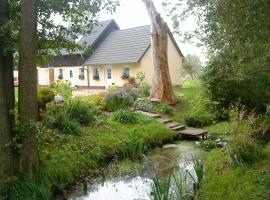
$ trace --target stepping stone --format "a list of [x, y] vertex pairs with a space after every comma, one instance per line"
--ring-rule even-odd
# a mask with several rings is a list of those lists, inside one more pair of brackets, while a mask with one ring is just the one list
[[145, 115], [153, 118], [158, 118], [161, 116], [159, 114], [146, 112], [138, 110], [139, 111], [135, 111], [137, 112]]
[[180, 124], [175, 122], [171, 122], [164, 124], [169, 128], [173, 128], [179, 126], [180, 126]]
[[158, 121], [165, 124], [165, 123], [172, 122], [172, 120], [167, 118], [157, 118]]
[[181, 125], [171, 128], [172, 130], [177, 131], [185, 129], [185, 126], [184, 125]]
[[178, 132], [180, 134], [185, 137], [195, 138], [202, 137], [203, 139], [207, 138], [207, 131], [203, 129], [188, 127], [186, 127], [186, 128]]

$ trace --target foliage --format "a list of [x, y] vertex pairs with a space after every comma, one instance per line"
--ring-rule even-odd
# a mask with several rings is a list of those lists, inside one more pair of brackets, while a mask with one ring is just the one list
[[38, 102], [39, 108], [42, 108], [40, 109], [45, 110], [46, 106], [46, 104], [53, 101], [56, 94], [56, 92], [52, 89], [47, 87], [43, 87], [38, 89]]
[[75, 100], [70, 101], [68, 105], [67, 106], [67, 112], [69, 116], [72, 120], [76, 121], [82, 125], [87, 125], [96, 123], [95, 122], [96, 117], [99, 112], [98, 113], [98, 109], [94, 103], [78, 100], [75, 99]]
[[78, 99], [83, 100], [81, 101], [92, 102], [94, 104], [95, 104], [99, 107], [103, 109], [105, 108], [105, 105], [104, 98], [107, 93], [105, 92], [98, 92], [100, 93], [93, 94], [89, 96], [82, 97], [78, 97]]
[[142, 158], [141, 157], [148, 148], [147, 143], [141, 138], [137, 137], [132, 134], [128, 135], [126, 140], [123, 142], [125, 143], [124, 148], [123, 147], [120, 151], [120, 157], [124, 158], [128, 158], [133, 160], [137, 160]]
[[211, 200], [220, 199], [256, 199], [261, 200], [269, 198], [269, 191], [268, 187], [270, 182], [270, 178], [268, 173], [263, 172], [267, 167], [270, 163], [270, 158], [264, 157], [264, 159], [253, 164], [252, 165], [244, 163], [240, 165], [232, 167], [230, 165], [230, 157], [226, 151], [212, 150], [208, 155], [207, 159], [205, 163], [205, 175], [207, 178], [203, 180], [201, 187], [199, 191], [198, 196], [203, 199]]
[[[252, 1], [245, 0], [239, 1], [229, 0], [225, 2], [222, 0], [213, 1], [197, 0], [189, 0], [185, 3], [181, 0], [175, 4], [171, 4], [167, 1], [168, 7], [171, 7], [170, 13], [174, 21], [176, 31], [181, 30], [180, 23], [181, 17], [184, 18], [191, 15], [197, 19], [197, 29], [191, 32], [196, 34], [209, 51], [209, 62], [204, 73], [203, 79], [204, 86], [211, 100], [219, 102], [219, 106], [227, 108], [231, 104], [240, 100], [242, 104], [246, 105], [248, 110], [254, 109], [258, 112], [264, 112], [269, 102], [270, 92], [269, 79], [270, 75], [269, 66], [269, 56], [270, 58], [269, 44], [270, 40], [268, 36], [270, 32], [268, 25], [270, 18], [269, 4], [266, 0]], [[180, 7], [185, 9], [178, 13]]]
[[201, 69], [201, 65], [200, 58], [196, 55], [188, 55], [184, 58], [183, 63], [183, 67], [184, 73], [189, 75], [191, 77], [192, 81]]
[[97, 112], [98, 114], [98, 108], [93, 103], [89, 102], [87, 102], [75, 99], [76, 100], [71, 100], [62, 104], [50, 103], [47, 108], [45, 113], [43, 115], [43, 120], [46, 126], [52, 128], [57, 129], [67, 134], [76, 134], [80, 133], [80, 125], [92, 125], [95, 123]]
[[[45, 199], [43, 200], [55, 199], [52, 189], [62, 192], [67, 185], [73, 183], [78, 176], [91, 173], [95, 174], [103, 166], [111, 162], [115, 162], [115, 159], [125, 157], [137, 159], [140, 158], [141, 153], [144, 153], [146, 149], [150, 144], [154, 144], [167, 139], [176, 134], [151, 118], [143, 117], [147, 119], [146, 123], [136, 124], [123, 124], [110, 120], [106, 120], [106, 125], [99, 127], [81, 127], [83, 134], [75, 135], [70, 135], [62, 134], [58, 131], [46, 130], [38, 132], [37, 136], [39, 156], [41, 163], [41, 168], [35, 177], [31, 178], [23, 176], [19, 178], [8, 187], [9, 191], [4, 193], [8, 194], [8, 199], [20, 200], [37, 199]], [[126, 155], [124, 152], [128, 152]]]
[[143, 98], [138, 98], [134, 103], [134, 108], [137, 109], [144, 111], [149, 112], [155, 113], [156, 111], [155, 107], [151, 102], [149, 98], [145, 98], [145, 97]]
[[116, 121], [120, 123], [127, 124], [134, 124], [138, 122], [139, 120], [139, 118], [137, 114], [129, 110], [120, 109], [116, 111], [112, 114], [112, 120]]
[[[47, 62], [50, 57], [55, 54], [60, 55], [60, 50], [64, 48], [69, 51], [79, 50], [89, 51], [89, 47], [84, 44], [80, 45], [74, 41], [78, 40], [78, 35], [89, 33], [95, 24], [96, 22], [96, 17], [99, 12], [103, 10], [109, 12], [113, 12], [120, 3], [116, 0], [107, 0], [103, 1], [95, 0], [88, 1], [88, 0], [77, 1], [69, 0], [58, 2], [51, 0], [41, 0], [38, 5], [38, 21], [40, 25], [37, 30], [38, 42], [38, 61], [41, 65]], [[12, 31], [11, 39], [7, 41], [7, 48], [15, 51], [18, 45], [18, 32], [20, 24], [20, 1], [9, 1], [11, 20], [3, 27]], [[56, 24], [54, 18], [55, 16], [59, 16], [64, 23]]]
[[100, 80], [100, 76], [98, 75], [94, 75], [93, 78], [93, 80], [98, 80], [96, 81]]
[[260, 144], [256, 143], [257, 142], [251, 139], [253, 138], [246, 136], [248, 135], [239, 135], [231, 141], [229, 145], [229, 149], [230, 155], [232, 160], [235, 165], [238, 165], [242, 163], [252, 163], [259, 160], [263, 159], [264, 155], [263, 150], [262, 152], [262, 147]]
[[139, 84], [139, 85], [144, 82], [145, 78], [145, 74], [142, 70], [138, 70], [136, 73], [136, 80], [138, 80]]
[[123, 74], [121, 77], [121, 79], [126, 80], [130, 77], [129, 76], [128, 74]]
[[140, 93], [144, 96], [147, 97], [151, 96], [150, 95], [151, 86], [148, 84], [144, 82], [142, 82], [139, 86]]
[[105, 106], [106, 110], [110, 111], [114, 111], [118, 109], [123, 108], [123, 109], [131, 107], [135, 101], [140, 95], [137, 88], [132, 87], [129, 87], [125, 88], [119, 88], [113, 89], [113, 90], [108, 92], [104, 98]]
[[70, 99], [72, 96], [72, 90], [70, 82], [66, 81], [58, 81], [60, 80], [56, 81], [58, 82], [52, 83], [50, 87], [55, 90], [57, 94], [61, 96], [66, 100]]
[[172, 115], [174, 110], [175, 109], [171, 106], [165, 103], [158, 103], [155, 107], [156, 111], [163, 114]]
[[68, 113], [68, 109], [66, 108], [66, 104], [60, 104], [52, 103], [48, 105], [48, 106], [45, 113], [43, 115], [43, 119], [44, 123], [47, 127], [57, 129], [61, 131], [66, 134], [78, 134], [80, 131], [80, 127], [78, 122], [71, 119]]
[[128, 83], [134, 85], [136, 85], [136, 79], [133, 77], [128, 77]]

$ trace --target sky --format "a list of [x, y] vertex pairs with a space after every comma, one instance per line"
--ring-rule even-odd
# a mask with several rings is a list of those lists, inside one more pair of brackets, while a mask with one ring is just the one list
[[[150, 20], [144, 4], [142, 0], [121, 0], [120, 5], [117, 9], [115, 13], [111, 14], [104, 12], [100, 13], [100, 20], [114, 19], [121, 29], [131, 28], [139, 26], [148, 25], [150, 24]], [[185, 56], [188, 54], [195, 54], [200, 56], [202, 63], [206, 59], [202, 48], [198, 47], [194, 44], [186, 43], [181, 43], [179, 38], [175, 34], [174, 36], [181, 50]], [[162, 6], [162, 0], [153, 0], [157, 10], [158, 10], [173, 32], [172, 26], [172, 22], [170, 18], [166, 16], [165, 11]], [[195, 25], [195, 21], [192, 17], [185, 21], [182, 26], [183, 30], [192, 30]], [[170, 0], [173, 2], [178, 0]]]

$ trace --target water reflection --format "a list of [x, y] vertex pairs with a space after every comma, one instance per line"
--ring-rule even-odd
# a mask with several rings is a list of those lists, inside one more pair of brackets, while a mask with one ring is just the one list
[[[195, 176], [192, 163], [192, 155], [197, 155], [200, 159], [204, 160], [206, 153], [198, 148], [193, 142], [180, 142], [176, 144], [165, 145], [162, 149], [158, 148], [152, 150], [148, 153], [145, 159], [145, 169], [142, 175], [138, 175], [134, 177], [120, 177], [105, 181], [104, 183], [99, 183], [88, 185], [88, 189], [87, 193], [84, 192], [82, 187], [78, 189], [70, 196], [69, 200], [149, 200], [150, 198], [151, 187], [152, 183], [151, 179], [156, 176], [161, 177], [168, 176], [172, 169], [175, 169], [182, 175], [186, 174], [186, 170], [189, 170], [191, 174]], [[188, 184], [190, 188], [192, 184]], [[191, 180], [189, 178], [189, 183]]]

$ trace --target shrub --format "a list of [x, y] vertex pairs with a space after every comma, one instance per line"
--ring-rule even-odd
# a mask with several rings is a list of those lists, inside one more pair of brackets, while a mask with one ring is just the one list
[[128, 77], [128, 83], [134, 85], [136, 85], [136, 81], [134, 77]]
[[67, 109], [68, 114], [72, 120], [76, 121], [79, 123], [83, 125], [87, 125], [95, 122], [95, 117], [98, 111], [98, 110], [95, 105], [90, 102], [88, 102], [77, 100], [73, 100], [69, 102]]
[[104, 98], [105, 106], [106, 110], [110, 111], [114, 111], [121, 108], [128, 108], [132, 106], [135, 101], [139, 96], [139, 93], [137, 88], [131, 87], [127, 87], [129, 88], [117, 88], [109, 92]]
[[104, 98], [107, 93], [105, 92], [99, 92], [99, 93], [88, 96], [82, 97], [80, 97], [81, 100], [95, 103], [98, 106], [103, 109], [105, 108], [105, 105]]
[[66, 100], [72, 97], [72, 90], [70, 82], [66, 81], [58, 81], [54, 83], [50, 85], [50, 87], [55, 90], [57, 94], [61, 96]]
[[112, 115], [112, 120], [122, 123], [127, 124], [134, 124], [138, 122], [138, 119], [139, 121], [137, 114], [129, 110], [120, 109], [120, 110], [115, 111]]
[[156, 111], [163, 114], [172, 115], [174, 110], [174, 108], [169, 105], [165, 103], [158, 103], [155, 107]]
[[238, 136], [234, 138], [231, 142], [229, 146], [229, 150], [231, 158], [234, 164], [239, 165], [237, 164], [244, 163], [252, 163], [256, 161], [261, 160], [264, 156], [264, 154], [262, 146], [248, 136], [246, 135], [238, 135]]
[[68, 102], [66, 102], [62, 104], [50, 103], [46, 110], [46, 111], [43, 115], [43, 119], [44, 123], [47, 127], [52, 128], [58, 129], [64, 133], [67, 134], [78, 134], [80, 131], [80, 125], [85, 125], [92, 124], [95, 122], [96, 116], [98, 112], [98, 108], [93, 104], [90, 102], [86, 102], [75, 99]]
[[148, 112], [152, 112], [152, 113], [156, 112], [155, 106], [152, 104], [149, 98], [139, 98], [135, 101], [134, 106], [134, 108], [137, 109]]
[[56, 94], [56, 92], [51, 88], [47, 87], [43, 87], [38, 89], [38, 104], [39, 108], [42, 108], [40, 109], [45, 110], [46, 106], [46, 104], [53, 101]]
[[148, 97], [150, 96], [150, 92], [151, 86], [146, 83], [144, 83], [144, 82], [140, 84], [139, 88], [140, 92], [143, 96]]

